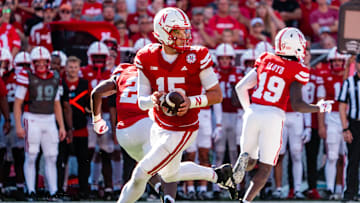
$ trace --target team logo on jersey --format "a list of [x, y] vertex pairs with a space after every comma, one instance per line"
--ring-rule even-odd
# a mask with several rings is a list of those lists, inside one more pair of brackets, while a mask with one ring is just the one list
[[187, 71], [188, 70], [186, 66], [183, 66], [181, 69], [181, 71]]
[[194, 63], [195, 63], [196, 59], [196, 55], [193, 53], [191, 53], [187, 55], [186, 58], [187, 63], [191, 64]]
[[158, 67], [154, 66], [150, 66], [150, 70], [158, 70]]

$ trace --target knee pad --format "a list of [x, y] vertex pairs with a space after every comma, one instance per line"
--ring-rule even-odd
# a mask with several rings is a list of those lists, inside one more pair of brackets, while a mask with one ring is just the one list
[[138, 181], [147, 181], [151, 176], [143, 169], [139, 166], [136, 166], [132, 174], [132, 178], [135, 183]]
[[330, 161], [330, 160], [333, 161], [337, 161], [338, 157], [338, 153], [337, 153], [333, 151], [328, 151], [327, 155], [327, 159]]

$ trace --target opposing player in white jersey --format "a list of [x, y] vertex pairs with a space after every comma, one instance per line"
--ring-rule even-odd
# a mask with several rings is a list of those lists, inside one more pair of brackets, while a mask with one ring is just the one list
[[[196, 47], [190, 46], [191, 32], [190, 34], [191, 25], [189, 19], [182, 10], [175, 8], [164, 8], [155, 15], [154, 22], [154, 34], [161, 44], [150, 44], [138, 51], [135, 60], [139, 76], [138, 92], [139, 100], [139, 107], [144, 110], [153, 109], [154, 121], [151, 130], [151, 150], [136, 166], [129, 182], [125, 185], [118, 202], [122, 203], [135, 202], [143, 194], [147, 182], [154, 174], [159, 173], [164, 181], [169, 182], [184, 180], [206, 180], [233, 188], [232, 169], [230, 165], [225, 165], [215, 169], [198, 165], [192, 162], [181, 162], [182, 153], [196, 138], [198, 127], [198, 116], [199, 108], [221, 102], [222, 94], [216, 76], [211, 67], [212, 63], [210, 54], [205, 47]], [[184, 101], [174, 116], [166, 115], [159, 106], [162, 97], [171, 91], [176, 91], [183, 95]], [[201, 95], [202, 86], [207, 93]]]
[[[57, 175], [56, 162], [58, 151], [58, 146], [59, 140], [64, 140], [66, 133], [64, 126], [62, 111], [60, 103], [60, 94], [58, 90], [59, 82], [59, 75], [55, 72], [50, 71], [50, 54], [46, 48], [40, 46], [33, 49], [30, 55], [33, 67], [33, 71], [23, 71], [18, 74], [16, 79], [17, 85], [15, 94], [14, 109], [14, 116], [17, 136], [21, 138], [25, 138], [25, 157], [24, 170], [25, 178], [30, 200], [36, 199], [35, 188], [35, 161], [41, 145], [45, 161], [45, 172], [46, 178], [49, 188], [51, 199], [56, 198], [57, 186]], [[22, 105], [25, 101], [23, 118], [25, 129], [21, 126]], [[57, 129], [56, 122], [59, 124], [59, 130]]]
[[[277, 35], [275, 39], [275, 55], [266, 52], [259, 57], [255, 63], [255, 68], [246, 75], [236, 86], [236, 90], [240, 101], [245, 111], [244, 118], [243, 132], [241, 136], [241, 153], [237, 162], [234, 168], [234, 178], [236, 183], [239, 183], [244, 177], [245, 170], [251, 170], [259, 157], [258, 169], [251, 181], [248, 189], [241, 202], [251, 202], [265, 184], [271, 172], [272, 167], [276, 164], [281, 146], [282, 142], [282, 131], [285, 118], [285, 110], [290, 96], [292, 106], [295, 111], [308, 112], [319, 112], [331, 111], [331, 101], [321, 101], [316, 105], [310, 105], [302, 100], [302, 86], [308, 82], [309, 78], [309, 71], [301, 62], [305, 55], [306, 42], [302, 32], [295, 28], [283, 28]], [[250, 106], [250, 100], [248, 90], [254, 87], [256, 85], [258, 86], [252, 95], [252, 103]]]

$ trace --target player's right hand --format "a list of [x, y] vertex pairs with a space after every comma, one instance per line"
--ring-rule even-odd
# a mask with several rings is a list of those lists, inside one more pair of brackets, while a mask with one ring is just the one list
[[222, 136], [222, 126], [217, 126], [214, 130], [213, 134], [212, 135], [213, 138], [215, 143], [219, 141]]
[[95, 132], [99, 135], [105, 134], [109, 129], [105, 120], [101, 118], [102, 119], [100, 119], [93, 123], [94, 125], [93, 129], [94, 129]]
[[158, 92], [160, 91], [156, 91], [151, 95], [151, 99], [153, 103], [155, 108], [159, 111], [160, 109], [160, 104], [161, 100], [160, 98], [166, 94], [166, 93], [162, 91]]
[[332, 104], [335, 102], [332, 100], [325, 100], [321, 99], [321, 100], [317, 102], [316, 106], [318, 106], [320, 110], [320, 113], [326, 112], [330, 113], [332, 110]]
[[16, 132], [17, 137], [22, 139], [25, 138], [25, 132], [24, 128], [21, 127], [21, 128], [18, 129], [17, 127]]

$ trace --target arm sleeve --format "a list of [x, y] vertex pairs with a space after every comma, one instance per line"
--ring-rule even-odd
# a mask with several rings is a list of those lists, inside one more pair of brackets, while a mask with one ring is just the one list
[[235, 87], [236, 92], [240, 102], [244, 110], [245, 110], [249, 107], [250, 103], [250, 99], [249, 95], [248, 90], [254, 87], [257, 83], [257, 74], [256, 69], [252, 69]]
[[15, 96], [16, 98], [24, 100], [27, 92], [27, 87], [19, 85], [16, 86]]
[[335, 99], [338, 100], [340, 102], [348, 103], [347, 102], [348, 98], [348, 94], [349, 82], [348, 80], [345, 80], [341, 88], [340, 94], [339, 94], [338, 98]]
[[213, 105], [213, 109], [214, 111], [216, 124], [222, 124], [222, 105], [221, 103], [217, 103]]
[[206, 69], [201, 71], [199, 76], [200, 78], [201, 83], [204, 89], [207, 90], [211, 88], [217, 84], [218, 84], [218, 81], [217, 76], [214, 71], [213, 68], [208, 68]]
[[138, 104], [140, 109], [143, 110], [147, 110], [153, 108], [154, 105], [151, 99], [151, 93], [152, 93], [151, 89], [151, 85], [149, 80], [142, 71], [138, 69]]

